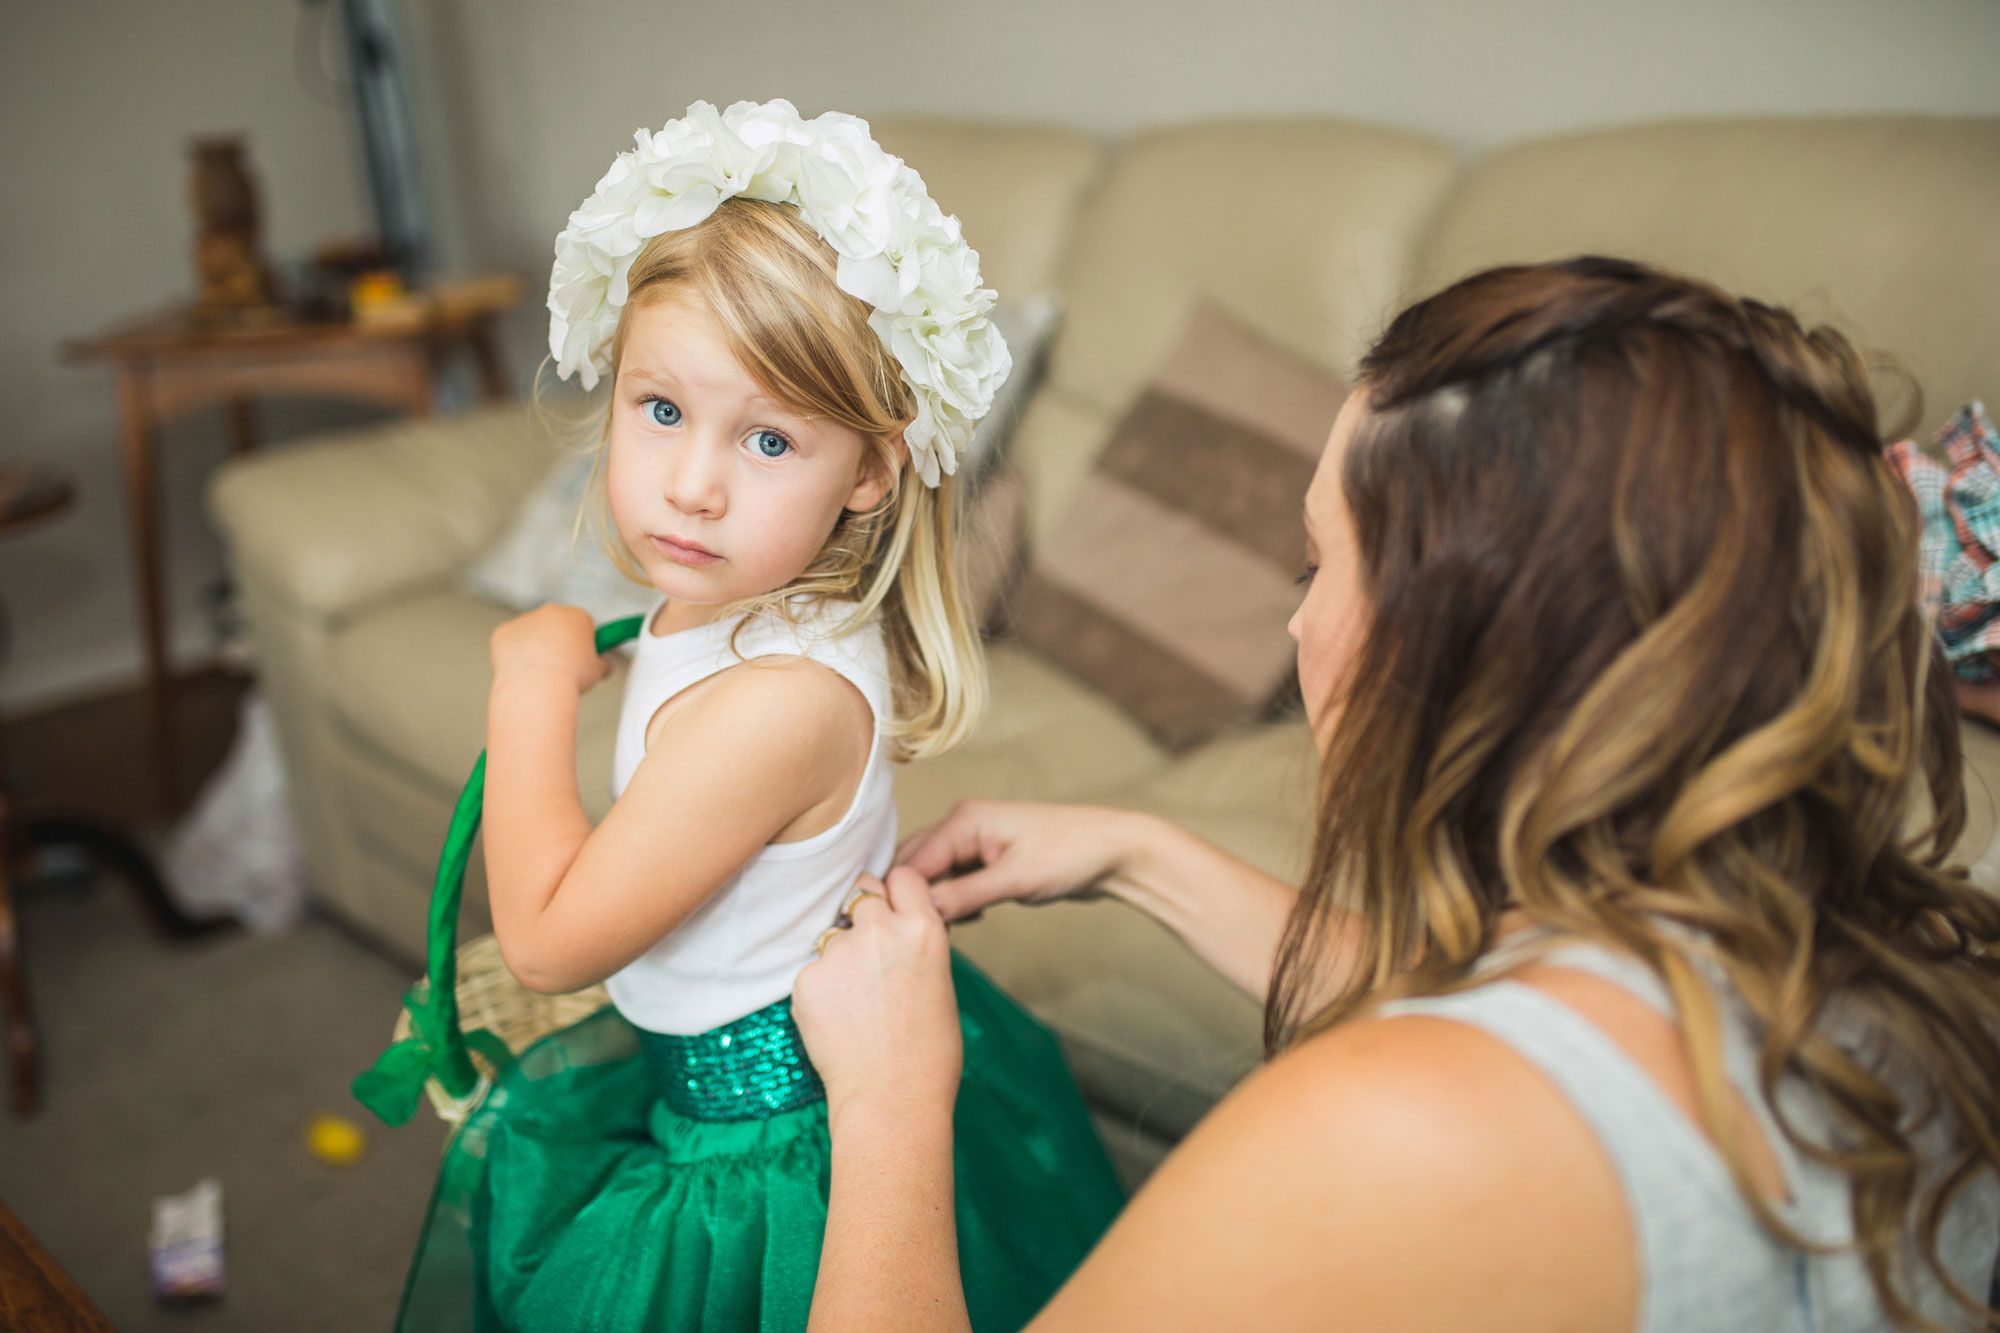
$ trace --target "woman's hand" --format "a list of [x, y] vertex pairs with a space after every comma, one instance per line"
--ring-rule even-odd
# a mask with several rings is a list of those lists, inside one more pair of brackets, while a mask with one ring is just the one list
[[852, 927], [831, 934], [819, 959], [802, 970], [794, 987], [793, 1016], [808, 1052], [826, 1088], [830, 1123], [864, 1102], [950, 1117], [962, 1068], [963, 1052], [946, 933], [924, 878], [909, 869], [891, 870], [886, 884], [864, 874], [856, 886], [869, 892], [851, 908]]
[[932, 882], [932, 897], [945, 921], [972, 917], [993, 903], [1006, 900], [1044, 902], [1059, 898], [1096, 896], [1107, 881], [1126, 871], [1141, 816], [1112, 809], [1071, 805], [981, 800], [960, 802], [942, 822], [905, 840], [896, 860]]
[[611, 666], [595, 649], [595, 621], [581, 608], [551, 603], [504, 622], [492, 632], [489, 648], [495, 682], [523, 675], [547, 673], [572, 683], [580, 695], [608, 675]]
[[1109, 896], [1150, 915], [1176, 933], [1209, 964], [1261, 1003], [1267, 995], [1273, 958], [1297, 896], [1295, 888], [1158, 816], [1110, 808], [1006, 801], [969, 801], [958, 804], [942, 822], [907, 839], [896, 860], [931, 881], [932, 898], [945, 921], [967, 920], [993, 903], [1009, 900], [1036, 903], [1058, 899]]

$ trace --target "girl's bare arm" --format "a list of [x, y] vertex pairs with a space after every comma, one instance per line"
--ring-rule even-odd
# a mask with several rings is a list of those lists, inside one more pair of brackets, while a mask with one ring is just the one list
[[496, 935], [509, 968], [527, 987], [550, 992], [571, 991], [604, 979], [671, 932], [761, 848], [850, 792], [872, 745], [872, 716], [855, 687], [824, 666], [802, 661], [779, 665], [751, 664], [730, 669], [703, 685], [700, 697], [668, 711], [620, 800], [594, 830], [585, 816], [575, 774], [577, 680], [555, 669], [499, 670], [489, 699], [488, 766], [484, 818], [490, 902]]

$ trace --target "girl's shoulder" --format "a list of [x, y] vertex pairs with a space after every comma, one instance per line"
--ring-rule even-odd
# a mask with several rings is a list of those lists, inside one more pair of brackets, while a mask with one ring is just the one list
[[651, 750], [666, 727], [699, 716], [706, 734], [748, 723], [759, 734], [773, 721], [797, 730], [801, 738], [821, 734], [848, 736], [858, 722], [866, 733], [889, 701], [886, 653], [878, 625], [797, 597], [786, 605], [653, 638], [641, 651], [689, 659], [678, 688], [656, 706], [645, 727], [646, 749]]
[[774, 659], [805, 659], [825, 666], [850, 681], [876, 711], [885, 714], [891, 691], [889, 655], [880, 617], [860, 614], [856, 603], [796, 596], [783, 604], [747, 618], [732, 635], [731, 652], [743, 660]]
[[855, 604], [797, 595], [783, 602], [666, 633], [656, 633], [665, 605], [664, 598], [645, 613], [635, 651], [658, 669], [692, 680], [749, 662], [797, 658], [817, 661], [848, 677], [888, 679], [888, 655], [879, 617], [859, 615]]

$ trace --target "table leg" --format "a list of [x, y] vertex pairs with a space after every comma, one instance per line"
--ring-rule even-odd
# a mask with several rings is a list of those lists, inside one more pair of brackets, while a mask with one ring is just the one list
[[489, 317], [478, 320], [467, 335], [467, 342], [473, 354], [485, 396], [489, 402], [505, 402], [514, 396], [499, 352], [494, 321]]
[[257, 435], [253, 401], [247, 397], [234, 397], [226, 402], [226, 413], [233, 454], [239, 456], [246, 454], [256, 447]]
[[[0, 1001], [6, 1008], [6, 1037], [12, 1071], [12, 1105], [17, 1114], [31, 1114], [39, 1107], [39, 1045], [22, 967], [18, 922], [14, 902], [13, 855], [16, 839], [12, 836], [9, 801], [4, 788], [0, 788]], [[0, 774], [4, 774], [4, 758], [0, 758]]]
[[136, 589], [141, 619], [148, 735], [158, 811], [164, 815], [174, 807], [174, 788], [165, 632], [165, 615], [160, 572], [158, 498], [154, 469], [157, 429], [143, 369], [127, 367], [119, 373], [124, 465], [129, 519], [134, 547]]

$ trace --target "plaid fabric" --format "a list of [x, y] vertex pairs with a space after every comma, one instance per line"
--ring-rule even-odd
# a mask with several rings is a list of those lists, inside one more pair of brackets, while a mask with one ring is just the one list
[[1889, 446], [1886, 457], [1912, 491], [1921, 513], [1922, 529], [1919, 567], [1919, 598], [1927, 619], [1936, 622], [1942, 607], [1945, 566], [1959, 548], [1944, 498], [1949, 482], [1949, 469], [1928, 455], [1914, 440], [1901, 440]]
[[1917, 498], [1924, 525], [1921, 549], [1920, 591], [1927, 615], [1933, 618], [1949, 659], [1964, 679], [1987, 679], [1997, 675], [1994, 654], [2000, 650], [2000, 440], [1981, 403], [1975, 400], [1934, 437], [1947, 462], [1941, 464], [1910, 440], [1890, 445], [1886, 455]]

